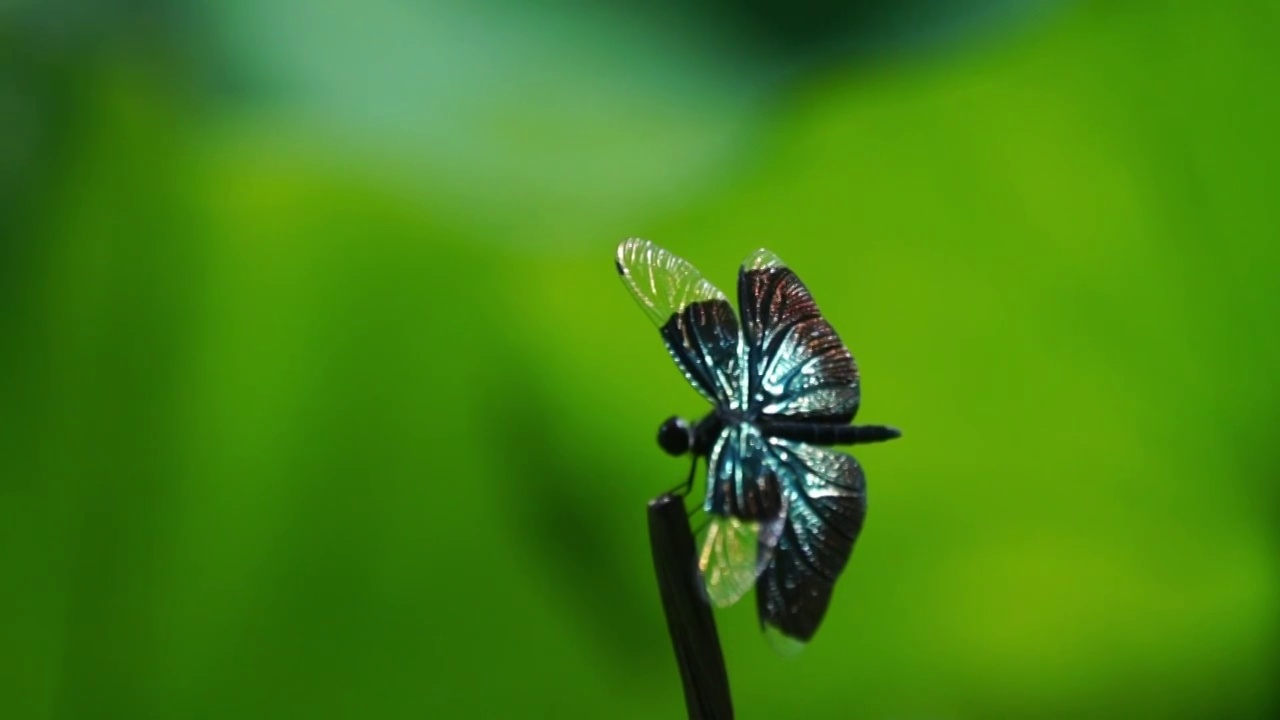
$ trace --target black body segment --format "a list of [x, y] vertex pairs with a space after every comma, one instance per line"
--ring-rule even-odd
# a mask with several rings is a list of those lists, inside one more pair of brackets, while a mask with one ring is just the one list
[[893, 427], [873, 425], [861, 426], [814, 422], [765, 420], [758, 423], [762, 431], [768, 436], [821, 445], [843, 445], [864, 444], [885, 441], [901, 437], [900, 431]]

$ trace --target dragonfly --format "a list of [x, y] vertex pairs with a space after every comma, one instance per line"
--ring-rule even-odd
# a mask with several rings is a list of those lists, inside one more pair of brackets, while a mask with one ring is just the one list
[[697, 422], [674, 416], [660, 424], [657, 444], [669, 455], [693, 457], [688, 479], [673, 492], [686, 496], [692, 489], [701, 459], [707, 462], [707, 484], [702, 509], [710, 517], [698, 550], [698, 571], [705, 599], [718, 608], [732, 605], [754, 588], [760, 624], [784, 653], [801, 648], [813, 638], [827, 611], [834, 589], [863, 526], [867, 506], [864, 471], [856, 459], [832, 446], [879, 442], [901, 437], [900, 431], [890, 426], [852, 424], [862, 396], [859, 372], [853, 356], [820, 311], [802, 280], [772, 252], [760, 248], [745, 259], [738, 272], [737, 314], [726, 296], [685, 260], [647, 240], [630, 237], [618, 245], [616, 271], [648, 317], [653, 321], [680, 372], [714, 408]]

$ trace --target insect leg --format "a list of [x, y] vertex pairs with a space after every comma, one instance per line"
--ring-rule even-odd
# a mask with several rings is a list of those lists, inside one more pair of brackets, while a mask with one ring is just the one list
[[695, 455], [692, 463], [688, 478], [684, 482], [668, 491], [668, 494], [683, 498], [689, 494], [692, 489], [696, 474], [698, 459]]

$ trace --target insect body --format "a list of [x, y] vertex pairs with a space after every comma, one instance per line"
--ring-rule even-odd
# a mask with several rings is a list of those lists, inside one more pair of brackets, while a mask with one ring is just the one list
[[705, 280], [691, 264], [644, 239], [627, 239], [618, 246], [616, 264], [624, 283], [659, 329], [668, 350], [686, 378], [715, 408], [697, 423], [673, 416], [660, 426], [657, 442], [671, 455], [692, 454], [693, 464], [685, 489], [691, 488], [699, 460], [707, 459], [708, 481], [703, 509], [712, 517], [699, 551], [699, 569], [708, 600], [718, 606], [730, 606], [755, 586], [759, 621], [797, 643], [809, 642], [824, 617], [835, 584], [849, 557], [862, 526], [866, 508], [865, 478], [857, 460], [828, 446], [883, 441], [901, 435], [894, 427], [850, 425], [860, 403], [860, 379], [853, 357], [821, 314], [802, 281], [771, 252], [759, 249], [744, 261], [738, 276], [738, 314], [723, 293]]

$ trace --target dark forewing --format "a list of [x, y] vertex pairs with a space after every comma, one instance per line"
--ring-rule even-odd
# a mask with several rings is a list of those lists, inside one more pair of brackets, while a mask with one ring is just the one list
[[740, 399], [738, 353], [740, 334], [736, 316], [726, 296], [702, 277], [691, 264], [646, 240], [635, 238], [622, 241], [617, 250], [616, 264], [619, 274], [644, 311], [659, 328], [669, 351], [688, 381], [709, 401], [727, 408], [736, 408]]
[[836, 422], [849, 422], [857, 411], [860, 395], [858, 372], [853, 358], [833, 328], [821, 315], [810, 293], [797, 276], [768, 250], [755, 251], [744, 263], [739, 274], [738, 300], [742, 318], [742, 334], [746, 349], [747, 412], [781, 417], [821, 419]]
[[770, 464], [774, 467], [781, 487], [786, 516], [777, 538], [771, 561], [757, 579], [757, 608], [762, 625], [771, 627], [793, 641], [806, 642], [813, 636], [825, 615], [835, 583], [845, 566], [862, 526], [866, 510], [865, 479], [858, 462], [848, 454], [799, 442], [770, 438]]

